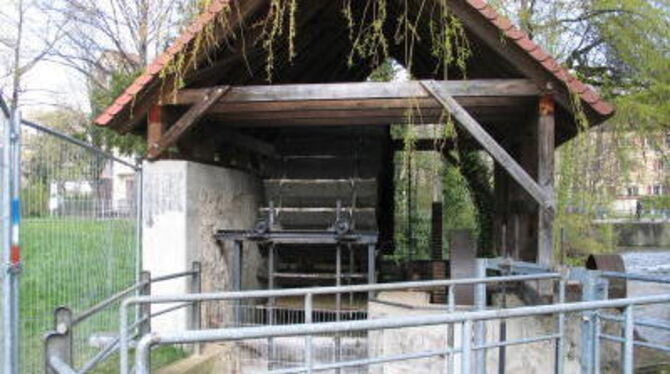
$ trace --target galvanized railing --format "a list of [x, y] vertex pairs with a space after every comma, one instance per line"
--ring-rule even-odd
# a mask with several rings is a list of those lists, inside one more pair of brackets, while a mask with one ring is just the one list
[[[478, 345], [472, 339], [474, 324], [482, 321], [548, 315], [559, 315], [570, 313], [616, 308], [624, 308], [625, 335], [623, 339], [622, 372], [626, 374], [633, 374], [634, 320], [634, 306], [670, 302], [670, 294], [623, 299], [566, 303], [492, 310], [460, 312], [442, 314], [357, 321], [334, 322], [317, 324], [309, 323], [295, 325], [226, 329], [214, 329], [165, 333], [151, 333], [142, 337], [138, 343], [135, 354], [136, 374], [150, 374], [150, 351], [153, 346], [168, 344], [190, 344], [208, 342], [241, 341], [239, 340], [303, 336], [307, 341], [305, 348], [305, 364], [301, 367], [271, 371], [271, 374], [306, 373], [357, 366], [367, 366], [381, 363], [437, 356], [445, 356], [446, 361], [450, 355], [460, 354], [460, 374], [471, 374], [473, 369], [481, 368], [482, 362], [472, 360], [473, 352], [504, 346], [527, 344], [550, 340], [558, 340], [565, 332], [560, 330], [544, 336]], [[461, 346], [455, 347], [446, 347], [440, 350], [390, 356], [375, 357], [349, 362], [339, 362], [323, 365], [315, 365], [310, 353], [309, 339], [313, 336], [319, 334], [406, 328], [451, 324], [462, 324]], [[564, 356], [557, 356], [558, 361], [565, 360]], [[307, 296], [308, 308], [311, 297]], [[561, 370], [562, 366], [557, 364], [557, 370]], [[449, 367], [450, 363], [445, 363], [445, 367]]]
[[[121, 373], [125, 374], [129, 373], [128, 349], [131, 341], [129, 334], [130, 328], [128, 320], [130, 307], [136, 305], [215, 301], [236, 301], [266, 298], [295, 297], [302, 297], [304, 308], [304, 322], [312, 323], [314, 297], [318, 295], [329, 295], [353, 293], [367, 293], [385, 291], [427, 289], [446, 287], [448, 291], [448, 310], [455, 311], [455, 304], [454, 289], [458, 286], [473, 285], [480, 296], [475, 298], [480, 304], [486, 302], [485, 289], [487, 284], [539, 281], [561, 280], [561, 273], [543, 273], [541, 274], [516, 275], [462, 279], [394, 283], [332, 287], [320, 287], [293, 289], [209, 293], [181, 295], [147, 296], [130, 297], [123, 302], [120, 311], [120, 357]], [[476, 305], [474, 309], [483, 310], [486, 305]], [[307, 337], [306, 345], [311, 347], [311, 337]], [[305, 354], [310, 354], [312, 350], [308, 349]], [[484, 337], [478, 334], [480, 341]], [[566, 286], [561, 281], [561, 287]], [[558, 335], [555, 339], [562, 339]]]
[[[130, 373], [129, 348], [136, 347], [135, 373], [149, 373], [151, 347], [166, 344], [198, 344], [208, 342], [240, 342], [260, 339], [270, 345], [276, 339], [290, 337], [304, 338], [302, 345], [292, 344], [302, 351], [302, 355], [288, 367], [273, 366], [267, 357], [267, 365], [262, 371], [272, 373], [298, 373], [330, 370], [339, 373], [345, 369], [359, 368], [363, 372], [373, 365], [410, 360], [443, 357], [445, 373], [486, 373], [486, 350], [497, 349], [502, 352], [508, 347], [549, 341], [554, 343], [554, 373], [561, 374], [565, 372], [566, 343], [566, 313], [582, 312], [581, 373], [600, 373], [600, 339], [621, 343], [622, 348], [621, 361], [622, 373], [633, 373], [633, 347], [646, 347], [668, 352], [670, 347], [635, 340], [634, 326], [650, 326], [669, 329], [670, 325], [633, 317], [634, 306], [670, 302], [669, 294], [624, 299], [606, 300], [607, 279], [615, 277], [640, 280], [665, 282], [670, 280], [635, 274], [606, 273], [576, 269], [559, 273], [548, 272], [535, 265], [495, 260], [478, 260], [480, 278], [295, 289], [206, 293], [194, 293], [185, 295], [133, 296], [126, 298], [121, 304], [118, 337], [108, 345], [109, 350], [100, 352], [98, 363], [115, 351], [120, 353], [120, 373]], [[191, 305], [198, 308], [202, 302], [231, 301], [238, 307], [231, 312], [238, 322], [241, 302], [246, 300], [281, 298], [298, 297], [303, 299], [302, 320], [295, 319], [291, 324], [244, 327], [236, 325], [218, 329], [200, 330], [194, 324], [189, 331], [169, 332], [151, 332], [148, 323], [154, 317]], [[421, 316], [349, 321], [321, 322], [314, 320], [314, 296], [354, 293], [373, 294], [382, 291], [432, 289], [445, 286], [448, 290], [448, 304], [434, 314]], [[372, 331], [428, 326], [447, 325], [446, 335], [452, 336], [446, 345], [433, 349], [374, 356], [367, 353], [359, 357], [336, 357], [332, 362], [319, 362], [315, 357], [313, 341], [329, 333], [336, 339], [350, 333], [366, 334]], [[531, 306], [507, 309], [486, 310], [486, 285], [523, 284], [540, 289], [540, 283], [555, 282], [556, 304]], [[486, 340], [484, 330], [485, 321], [496, 320], [502, 322], [512, 318], [529, 317], [542, 315], [555, 316], [554, 331], [524, 338], [508, 340], [502, 336], [498, 341], [490, 342]], [[75, 371], [68, 361], [67, 348], [58, 340], [53, 340], [46, 365], [50, 373], [82, 373], [88, 371], [89, 365]], [[455, 287], [467, 285], [474, 286], [476, 304], [468, 311], [457, 311], [455, 303]], [[569, 281], [579, 281], [582, 294], [582, 302], [566, 303], [566, 288]], [[601, 320], [624, 324], [621, 336], [606, 334], [601, 331]], [[504, 273], [532, 273], [528, 274], [485, 277], [486, 268]], [[148, 313], [150, 304], [176, 304], [153, 314]], [[141, 318], [131, 324], [132, 308], [138, 308], [143, 311]], [[612, 308], [625, 308], [622, 315], [601, 312]], [[498, 361], [498, 373], [505, 373], [505, 362]], [[461, 345], [453, 337], [457, 329], [461, 329]], [[185, 276], [190, 274], [184, 273], [172, 276]], [[271, 355], [273, 351], [269, 350], [263, 354]], [[384, 302], [373, 297], [373, 301]]]
[[[72, 337], [77, 326], [87, 320], [104, 311], [117, 306], [125, 298], [131, 295], [151, 295], [151, 284], [187, 277], [191, 278], [191, 292], [200, 292], [201, 276], [201, 266], [199, 262], [194, 262], [191, 270], [187, 271], [164, 275], [152, 278], [150, 272], [141, 272], [140, 281], [124, 289], [76, 315], [67, 307], [59, 307], [54, 314], [55, 325], [54, 330], [47, 333], [45, 337], [45, 374], [66, 373], [74, 373], [83, 374], [89, 372], [119, 350], [120, 336], [112, 337], [106, 341], [101, 349], [78, 369], [74, 369], [74, 364], [72, 359], [73, 347]], [[126, 326], [126, 331], [134, 336], [141, 336], [151, 332], [151, 319], [164, 314], [187, 307], [191, 307], [193, 316], [200, 316], [200, 304], [196, 302], [187, 302], [167, 308], [153, 314], [147, 304], [141, 306], [136, 314], [136, 320], [131, 324]], [[192, 329], [198, 329], [201, 325], [198, 317], [192, 320]]]

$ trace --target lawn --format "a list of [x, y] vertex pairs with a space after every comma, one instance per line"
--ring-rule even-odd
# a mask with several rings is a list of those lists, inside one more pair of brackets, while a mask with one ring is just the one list
[[[23, 219], [21, 230], [24, 266], [20, 281], [21, 342], [22, 373], [43, 373], [43, 336], [46, 331], [53, 329], [53, 312], [57, 306], [69, 306], [75, 315], [135, 282], [136, 257], [135, 242], [135, 221], [128, 219], [66, 218]], [[118, 305], [117, 303], [76, 326], [74, 330], [74, 364], [78, 367], [92, 357], [98, 349], [90, 346], [88, 339], [92, 333], [118, 332]], [[179, 350], [168, 347], [158, 351], [155, 361], [163, 363], [183, 355]], [[111, 373], [115, 371], [114, 358], [93, 373]]]

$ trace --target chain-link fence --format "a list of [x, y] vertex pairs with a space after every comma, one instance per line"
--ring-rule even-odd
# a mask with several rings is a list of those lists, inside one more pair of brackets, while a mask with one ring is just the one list
[[[21, 182], [20, 195], [22, 220], [20, 234], [23, 258], [23, 270], [20, 276], [20, 343], [21, 373], [43, 373], [43, 339], [44, 332], [54, 329], [54, 311], [61, 305], [71, 309], [75, 317], [83, 311], [137, 281], [139, 261], [140, 170], [132, 163], [109, 154], [78, 140], [33, 123], [23, 121], [21, 128]], [[118, 330], [118, 308], [111, 306], [76, 326], [73, 335], [73, 363], [80, 366], [100, 350], [99, 344]]]

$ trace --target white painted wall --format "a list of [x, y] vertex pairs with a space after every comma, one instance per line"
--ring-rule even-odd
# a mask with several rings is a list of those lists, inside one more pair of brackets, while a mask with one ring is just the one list
[[[151, 272], [152, 277], [189, 270], [193, 261], [201, 261], [203, 269], [203, 291], [213, 291], [230, 290], [231, 273], [229, 267], [232, 262], [231, 248], [228, 244], [222, 250], [212, 237], [217, 229], [248, 229], [253, 227], [262, 196], [260, 180], [256, 177], [240, 171], [184, 161], [168, 161], [144, 163], [143, 269]], [[243, 253], [245, 263], [243, 285], [245, 289], [260, 288], [257, 275], [261, 262], [261, 257], [256, 247], [248, 246]], [[186, 329], [189, 322], [186, 308], [152, 320], [152, 328], [157, 331], [177, 330]], [[152, 294], [157, 295], [189, 293], [189, 279], [180, 279], [152, 285]], [[222, 305], [203, 304], [203, 324], [207, 327], [215, 327], [225, 321], [230, 313], [223, 313]], [[171, 305], [156, 305], [151, 310], [155, 312]]]

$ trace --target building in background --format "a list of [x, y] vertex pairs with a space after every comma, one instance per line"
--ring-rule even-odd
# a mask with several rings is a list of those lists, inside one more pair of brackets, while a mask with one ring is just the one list
[[670, 132], [653, 137], [642, 138], [638, 137], [626, 139], [631, 150], [627, 155], [628, 161], [628, 179], [616, 189], [616, 197], [612, 205], [613, 213], [618, 216], [626, 216], [665, 217], [669, 214], [665, 198], [669, 193], [668, 178], [670, 167], [670, 160], [668, 156], [670, 152]]

